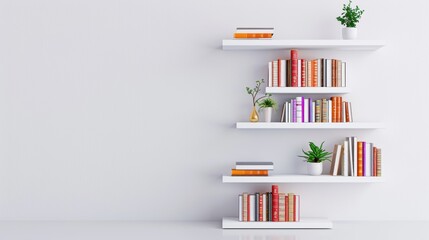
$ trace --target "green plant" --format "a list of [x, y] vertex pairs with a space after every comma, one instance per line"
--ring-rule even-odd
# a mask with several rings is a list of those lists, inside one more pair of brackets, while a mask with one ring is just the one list
[[322, 142], [320, 146], [315, 145], [313, 142], [309, 142], [309, 144], [310, 150], [306, 152], [303, 149], [302, 151], [304, 154], [304, 156], [298, 156], [304, 158], [306, 162], [313, 163], [320, 163], [324, 161], [330, 161], [330, 157], [331, 153], [326, 151], [323, 147], [324, 142]]
[[252, 98], [253, 106], [255, 107], [259, 100], [269, 97], [271, 97], [271, 94], [267, 94], [267, 93], [261, 97], [257, 98], [258, 93], [262, 90], [260, 88], [262, 83], [264, 83], [264, 79], [261, 79], [256, 81], [256, 86], [253, 88], [246, 87], [247, 93], [252, 96]]
[[343, 5], [343, 12], [340, 17], [339, 15], [336, 19], [343, 25], [347, 27], [354, 28], [355, 28], [357, 23], [359, 23], [359, 21], [361, 17], [364, 12], [364, 10], [360, 9], [359, 6], [355, 5], [357, 6], [354, 8], [351, 7], [352, 1], [350, 0], [349, 1], [348, 5], [344, 4]]
[[273, 109], [277, 110], [277, 102], [273, 99], [269, 97], [262, 99], [259, 103], [258, 101], [259, 109], [260, 110], [264, 108], [275, 108]]

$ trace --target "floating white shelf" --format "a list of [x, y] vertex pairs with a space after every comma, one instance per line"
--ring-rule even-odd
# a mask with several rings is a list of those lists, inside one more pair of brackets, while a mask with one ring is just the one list
[[350, 92], [350, 88], [348, 87], [266, 87], [265, 93], [277, 94], [345, 94]]
[[382, 182], [384, 181], [383, 177], [360, 177], [342, 176], [320, 175], [322, 176], [300, 175], [275, 175], [271, 176], [222, 176], [222, 183], [369, 183]]
[[279, 50], [296, 49], [319, 50], [364, 50], [368, 51], [372, 50], [376, 50], [384, 46], [386, 42], [379, 40], [278, 40], [274, 39], [264, 40], [254, 40], [249, 39], [245, 40], [222, 40], [222, 46], [223, 50]]
[[300, 222], [241, 222], [236, 218], [232, 218], [226, 217], [222, 219], [222, 228], [225, 229], [329, 229], [333, 227], [333, 224], [331, 220], [320, 218], [302, 218]]
[[236, 122], [236, 128], [241, 129], [377, 129], [384, 128], [384, 125], [381, 123], [361, 122], [341, 123], [297, 123], [275, 122], [258, 122], [254, 123], [250, 122]]

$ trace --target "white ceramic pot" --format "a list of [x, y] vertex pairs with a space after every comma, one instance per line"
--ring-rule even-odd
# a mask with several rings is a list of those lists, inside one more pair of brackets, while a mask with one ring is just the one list
[[323, 165], [322, 161], [321, 163], [311, 163], [307, 162], [307, 170], [309, 175], [321, 175], [323, 171]]
[[357, 28], [351, 28], [347, 27], [342, 29], [342, 36], [344, 40], [349, 40], [356, 39], [357, 37]]
[[268, 108], [264, 108], [264, 116], [265, 122], [271, 122], [272, 112], [272, 107]]

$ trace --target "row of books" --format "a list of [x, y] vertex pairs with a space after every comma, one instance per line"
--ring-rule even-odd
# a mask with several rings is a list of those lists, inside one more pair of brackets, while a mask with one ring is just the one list
[[301, 122], [305, 123], [310, 122], [327, 122], [331, 123], [344, 122], [353, 122], [352, 106], [351, 102], [343, 101], [342, 96], [333, 96], [329, 99], [322, 99], [313, 101], [312, 98], [297, 97], [288, 101], [283, 104], [282, 112], [280, 122]]
[[382, 158], [381, 153], [381, 149], [376, 147], [373, 143], [362, 141], [358, 141], [357, 137], [347, 137], [345, 141], [340, 144], [335, 145], [333, 152], [330, 173], [332, 175], [355, 176], [374, 176], [381, 177], [381, 162]]
[[273, 162], [236, 162], [236, 164], [235, 168], [231, 170], [231, 176], [268, 176], [268, 172], [272, 170], [274, 170]]
[[238, 27], [235, 33], [234, 34], [234, 38], [239, 39], [271, 39], [274, 33], [274, 28], [262, 28], [242, 27]]
[[298, 55], [297, 50], [291, 50], [291, 58], [287, 60], [278, 59], [268, 63], [268, 81], [267, 83], [268, 87], [347, 87], [346, 74], [346, 62], [336, 59], [314, 59], [312, 60], [298, 59]]
[[263, 222], [267, 221], [278, 222], [300, 222], [300, 196], [293, 193], [279, 193], [277, 185], [272, 185], [272, 192], [250, 194], [246, 193], [240, 194], [238, 198], [239, 221], [258, 221]]

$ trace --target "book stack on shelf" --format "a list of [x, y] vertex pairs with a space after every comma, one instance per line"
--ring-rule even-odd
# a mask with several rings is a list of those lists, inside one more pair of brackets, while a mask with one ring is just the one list
[[329, 123], [346, 122], [353, 122], [353, 118], [351, 102], [343, 101], [342, 96], [333, 96], [329, 99], [322, 99], [313, 101], [312, 98], [297, 97], [288, 101], [283, 104], [283, 107], [280, 122], [300, 122], [304, 123], [313, 122], [325, 122]]
[[354, 176], [361, 177], [381, 177], [381, 162], [382, 158], [381, 153], [381, 149], [376, 147], [373, 143], [362, 141], [358, 141], [357, 137], [347, 137], [343, 143], [335, 145], [333, 153], [332, 158], [330, 173], [332, 175]]
[[234, 169], [232, 169], [231, 176], [268, 176], [269, 171], [274, 170], [273, 162], [236, 162], [236, 165]]
[[246, 193], [240, 194], [238, 198], [239, 212], [239, 221], [250, 222], [300, 222], [300, 196], [293, 193], [279, 193], [277, 185], [272, 185], [272, 192], [250, 194]]
[[235, 30], [237, 31], [234, 34], [234, 38], [237, 39], [271, 39], [274, 33], [274, 28], [261, 28], [243, 27], [239, 27]]
[[272, 61], [268, 63], [268, 87], [347, 87], [346, 74], [346, 62], [336, 59], [314, 59], [312, 60], [298, 59], [298, 54], [297, 50], [291, 50], [290, 55], [290, 59], [285, 60], [279, 59]]

